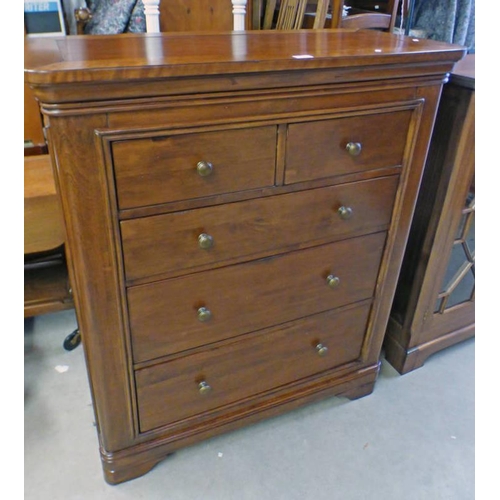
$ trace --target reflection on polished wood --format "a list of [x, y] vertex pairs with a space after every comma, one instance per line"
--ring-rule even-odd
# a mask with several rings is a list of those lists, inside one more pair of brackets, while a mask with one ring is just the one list
[[[249, 73], [307, 69], [356, 68], [364, 64], [368, 69], [396, 63], [447, 62], [450, 57], [460, 57], [461, 48], [444, 43], [425, 40], [413, 41], [410, 37], [396, 36], [385, 36], [381, 33], [369, 31], [353, 32], [349, 30], [316, 30], [309, 31], [277, 33], [273, 31], [240, 33], [231, 35], [219, 33], [189, 33], [163, 34], [142, 36], [134, 34], [75, 37], [26, 39], [25, 67], [32, 85], [51, 82], [64, 83], [120, 81], [135, 78], [155, 78], [230, 74], [237, 72]], [[306, 59], [296, 58], [305, 55], [311, 56]], [[136, 89], [140, 94], [144, 89]]]

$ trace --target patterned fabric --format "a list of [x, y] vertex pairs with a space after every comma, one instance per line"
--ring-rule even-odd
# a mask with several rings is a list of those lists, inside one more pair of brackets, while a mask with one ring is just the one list
[[424, 30], [427, 34], [427, 38], [467, 46], [469, 54], [475, 52], [475, 0], [416, 0], [412, 28], [416, 28]]
[[146, 32], [146, 25], [144, 11], [142, 0], [86, 0], [86, 3], [92, 14], [92, 18], [85, 27], [85, 33], [90, 34], [115, 34], [129, 32]]

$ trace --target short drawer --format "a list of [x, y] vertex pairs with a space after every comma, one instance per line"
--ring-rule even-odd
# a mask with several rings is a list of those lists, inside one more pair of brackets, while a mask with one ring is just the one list
[[112, 150], [117, 192], [118, 204], [121, 209], [144, 206], [269, 186], [274, 184], [276, 156], [276, 126], [263, 127], [194, 133], [119, 141], [113, 143]]
[[351, 239], [250, 262], [175, 278], [151, 284], [130, 287], [127, 292], [134, 361], [139, 362], [182, 351], [303, 317], [372, 297], [386, 236], [385, 231], [367, 236]]
[[136, 380], [140, 430], [144, 432], [157, 427], [185, 419], [285, 385], [339, 366], [359, 358], [366, 328], [369, 306], [365, 305], [340, 312], [327, 312], [263, 332], [261, 335], [204, 351], [169, 362], [136, 371]]
[[358, 172], [378, 168], [400, 166], [403, 161], [412, 110], [399, 111], [301, 123], [290, 124], [288, 128], [286, 156], [285, 183], [288, 184]]
[[248, 201], [219, 206], [125, 221], [121, 222], [121, 228], [126, 277], [130, 280], [176, 271], [194, 269], [199, 266], [220, 264], [230, 260], [237, 260], [254, 254], [284, 250], [299, 244], [364, 232], [390, 223], [393, 203], [399, 180], [398, 176], [384, 178]]

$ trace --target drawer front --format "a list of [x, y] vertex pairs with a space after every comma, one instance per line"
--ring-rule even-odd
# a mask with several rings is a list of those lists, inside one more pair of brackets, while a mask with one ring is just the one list
[[195, 133], [113, 142], [112, 151], [117, 190], [118, 204], [121, 209], [150, 205], [269, 186], [274, 184], [277, 130], [275, 126]]
[[214, 207], [125, 221], [121, 222], [121, 228], [126, 277], [130, 280], [171, 272], [191, 269], [205, 265], [213, 265], [250, 256], [254, 254], [287, 249], [299, 244], [327, 238], [365, 232], [389, 223], [399, 178], [395, 176], [366, 181]]
[[285, 177], [286, 184], [347, 174], [373, 169], [402, 165], [412, 111], [402, 111], [311, 122], [291, 124], [288, 128]]
[[127, 289], [133, 352], [135, 362], [145, 361], [289, 321], [372, 297], [385, 241], [386, 232], [371, 235], [264, 259], [171, 279], [152, 284], [135, 286]]
[[365, 305], [340, 312], [328, 312], [264, 332], [259, 336], [211, 349], [156, 366], [138, 370], [136, 376], [140, 428], [142, 432], [170, 423], [194, 416], [336, 367], [359, 358], [366, 327], [369, 307]]

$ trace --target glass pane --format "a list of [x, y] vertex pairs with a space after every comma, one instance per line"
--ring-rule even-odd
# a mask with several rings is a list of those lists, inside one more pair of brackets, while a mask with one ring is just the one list
[[438, 299], [437, 299], [435, 304], [434, 313], [435, 313], [439, 312], [441, 305], [444, 299], [440, 298]]
[[471, 300], [472, 294], [474, 290], [474, 276], [471, 269], [469, 269], [465, 276], [461, 279], [458, 285], [452, 292], [450, 295], [446, 308], [448, 308], [467, 301]]
[[456, 232], [456, 238], [451, 253], [446, 272], [444, 277], [440, 294], [441, 298], [436, 298], [435, 307], [435, 312], [443, 311], [460, 303], [471, 301], [474, 292], [475, 280], [474, 274], [475, 248], [475, 207], [474, 184], [472, 184], [464, 204], [462, 211], [461, 219]]
[[467, 214], [462, 214], [462, 215], [456, 234], [455, 239], [462, 239], [464, 235], [463, 235], [465, 224], [467, 218]]
[[464, 250], [464, 247], [460, 244], [455, 244], [453, 248], [443, 282], [443, 288], [441, 289], [441, 293], [445, 292], [451, 287], [453, 282], [457, 277], [458, 274], [466, 261], [468, 260]]
[[473, 183], [473, 187], [472, 185], [467, 196], [465, 204], [465, 207], [470, 209], [471, 208], [475, 206], [475, 194], [474, 181]]
[[472, 254], [474, 254], [475, 250], [475, 214], [476, 213], [472, 212], [469, 214], [468, 223], [470, 226], [468, 232], [465, 238], [465, 242], [471, 253]]

